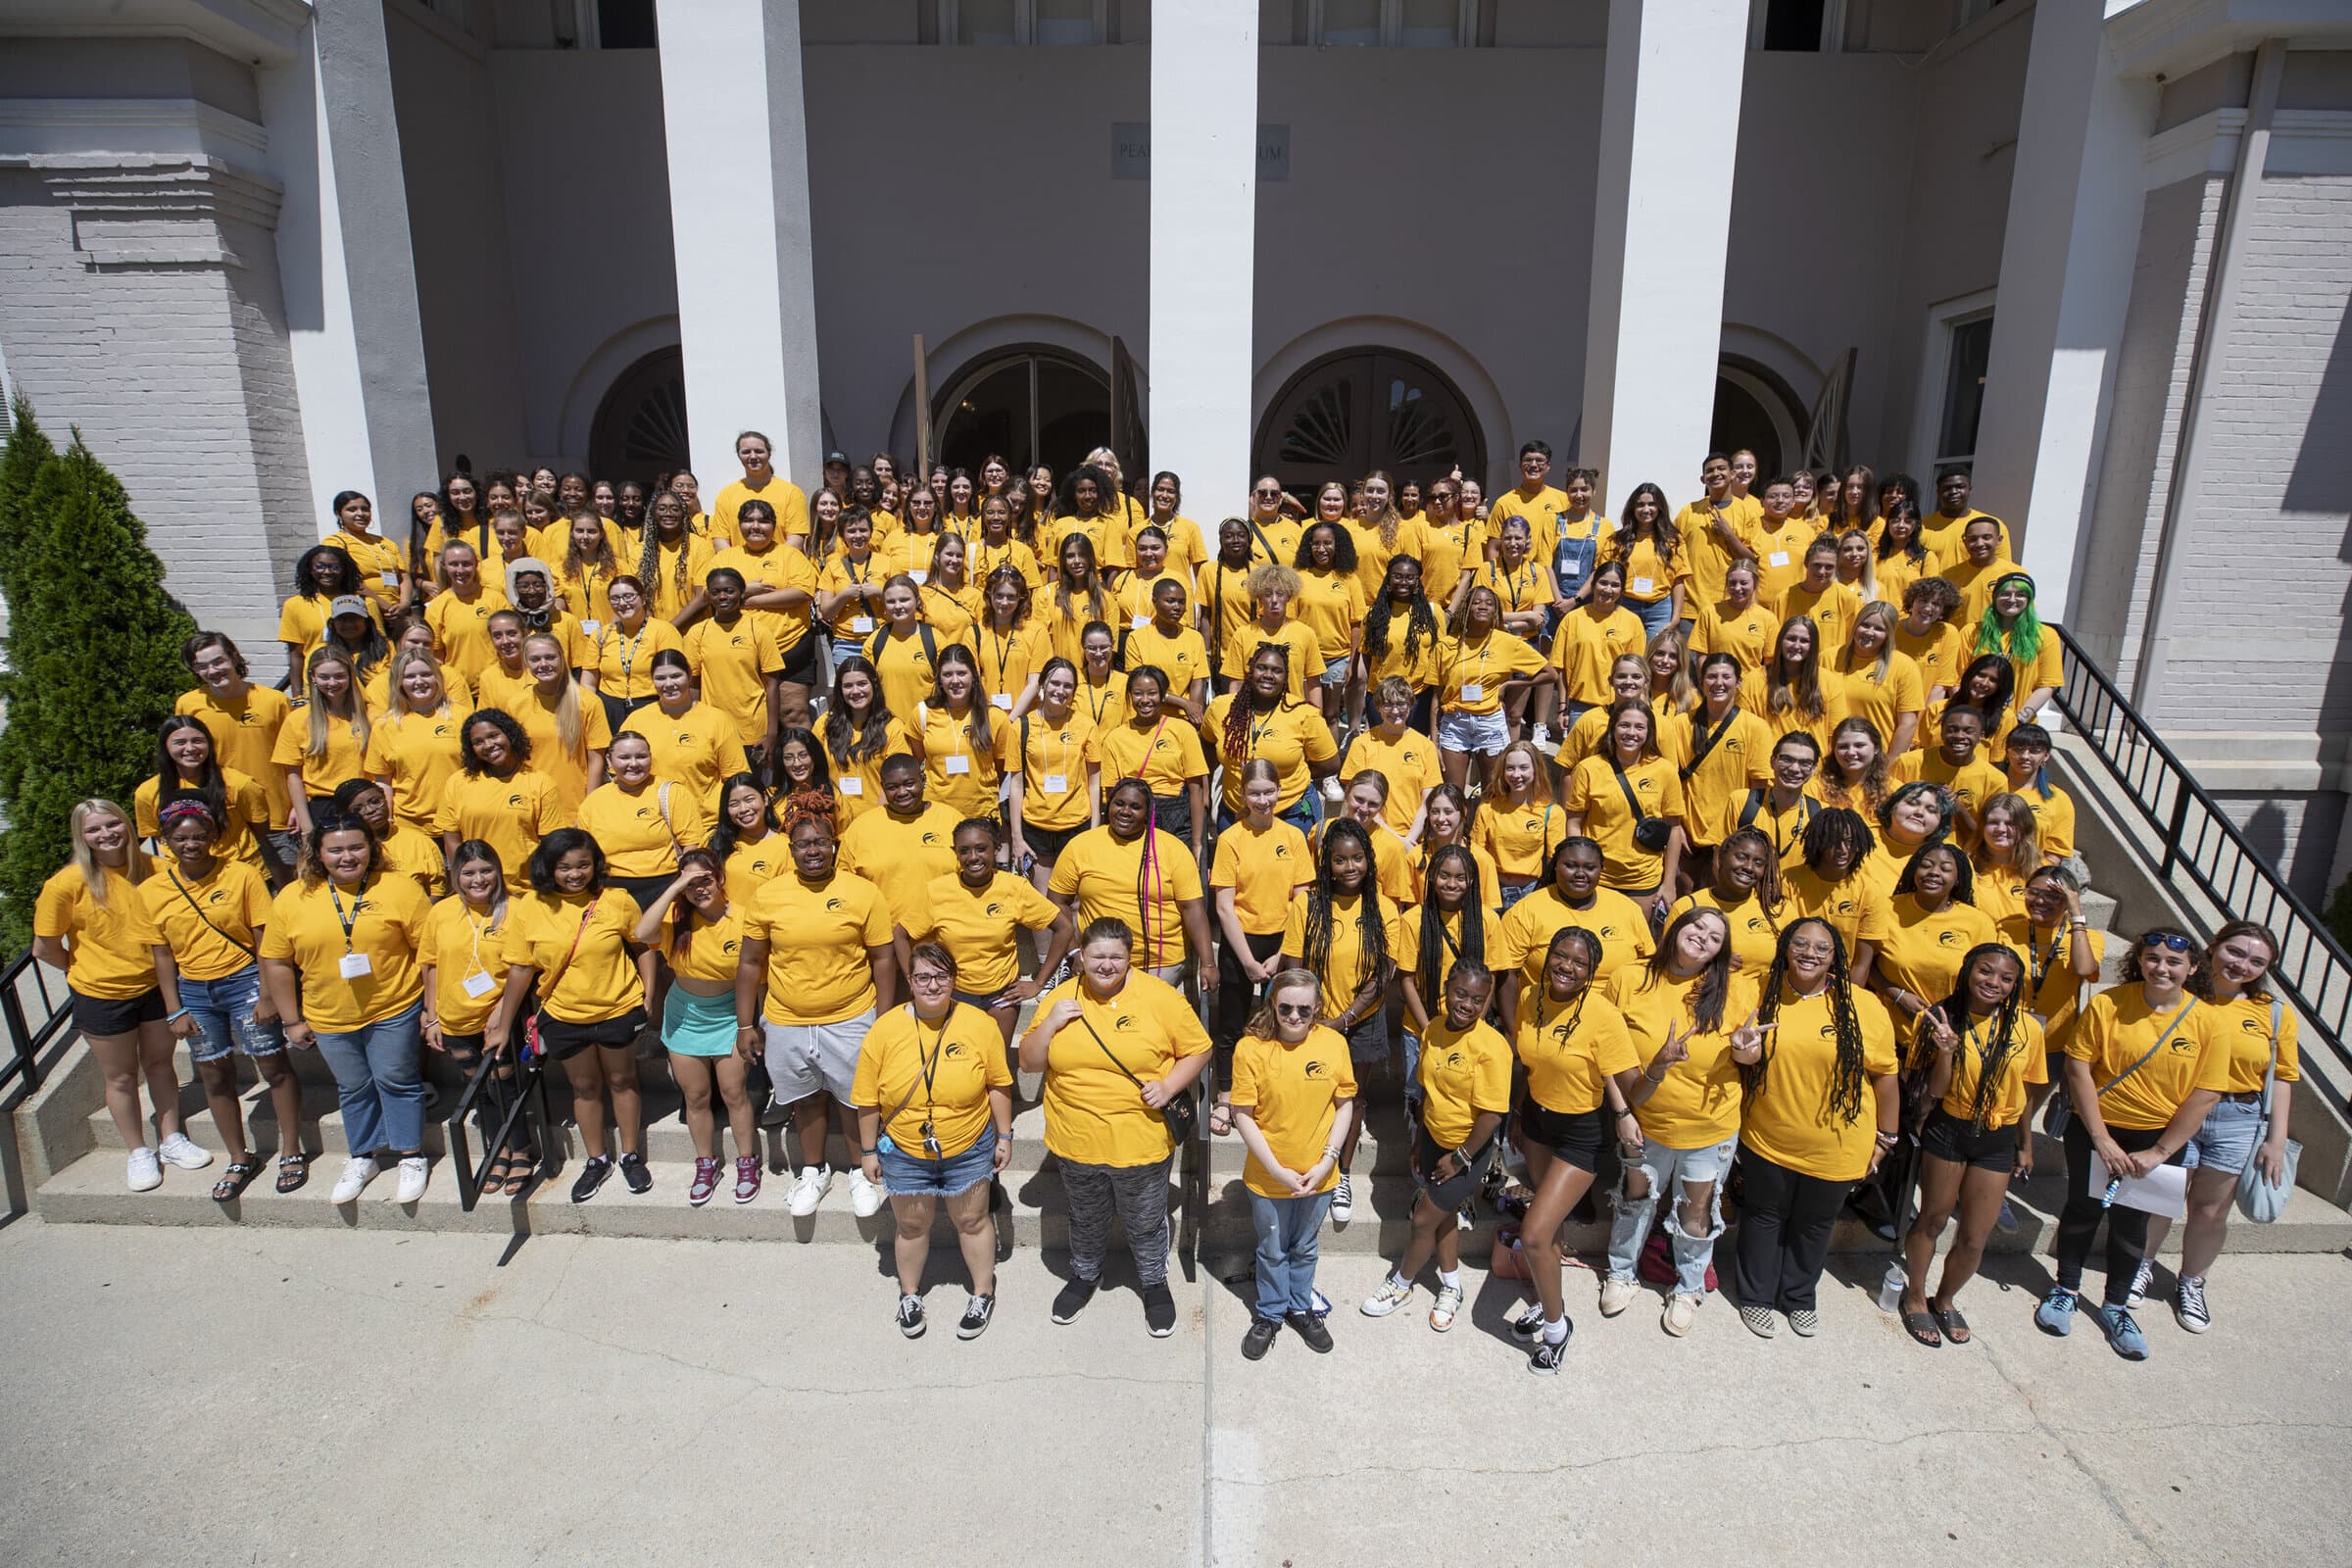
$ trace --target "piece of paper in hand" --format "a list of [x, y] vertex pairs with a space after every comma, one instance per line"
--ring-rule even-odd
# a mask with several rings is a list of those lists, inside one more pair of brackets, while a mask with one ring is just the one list
[[[2159, 1165], [2142, 1177], [2122, 1176], [2113, 1203], [2177, 1220], [2184, 1217], [2187, 1170], [2180, 1164]], [[2118, 1179], [2094, 1152], [2085, 1192], [2092, 1197], [2103, 1197], [2110, 1181]]]

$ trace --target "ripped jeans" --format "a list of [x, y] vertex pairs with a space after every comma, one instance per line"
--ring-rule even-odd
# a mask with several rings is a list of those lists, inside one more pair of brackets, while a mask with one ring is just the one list
[[[1723, 1187], [1739, 1143], [1735, 1136], [1713, 1145], [1688, 1151], [1671, 1149], [1653, 1139], [1645, 1139], [1641, 1160], [1624, 1168], [1628, 1179], [1638, 1170], [1647, 1175], [1647, 1196], [1629, 1199], [1622, 1181], [1615, 1197], [1615, 1211], [1608, 1248], [1608, 1278], [1629, 1281], [1637, 1279], [1637, 1263], [1663, 1195], [1672, 1194], [1672, 1205], [1664, 1222], [1678, 1275], [1677, 1294], [1702, 1298], [1715, 1241], [1725, 1229], [1722, 1213]], [[1713, 1188], [1707, 1231], [1697, 1238], [1688, 1234], [1682, 1222], [1683, 1184], [1711, 1183]]]

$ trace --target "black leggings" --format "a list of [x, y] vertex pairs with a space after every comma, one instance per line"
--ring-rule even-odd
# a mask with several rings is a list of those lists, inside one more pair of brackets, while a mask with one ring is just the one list
[[[2084, 1265], [2102, 1216], [2107, 1221], [2104, 1304], [2125, 1305], [2139, 1261], [2147, 1254], [2148, 1212], [2121, 1204], [2103, 1208], [2099, 1197], [2087, 1191], [2094, 1159], [2089, 1135], [2080, 1117], [2069, 1117], [2064, 1136], [2067, 1163], [2068, 1197], [2059, 1216], [2056, 1243], [2056, 1284], [2070, 1291], [2080, 1291]], [[2162, 1131], [2126, 1129], [2109, 1125], [2108, 1136], [2126, 1152], [2135, 1153], [2155, 1146]], [[2176, 1152], [2169, 1163], [2180, 1163], [2183, 1152]]]
[[[1229, 1080], [1232, 1054], [1264, 989], [1243, 972], [1237, 951], [1228, 943], [1219, 946], [1218, 959], [1220, 984], [1214, 1005], [1212, 1037], [1221, 1083]], [[1285, 934], [1278, 932], [1267, 934], [1246, 933], [1251, 957], [1261, 961], [1280, 954]]]
[[[486, 1159], [502, 1152], [493, 1147], [501, 1126], [518, 1100], [511, 1054], [486, 1080], [474, 1102], [474, 1117]], [[484, 1034], [465, 1035], [444, 1034], [443, 1043], [451, 1061], [469, 1082], [482, 1057]], [[528, 1154], [531, 1149], [527, 1116], [517, 1115], [507, 1139], [505, 1152]]]
[[1777, 1163], [1750, 1148], [1739, 1153], [1743, 1186], [1733, 1273], [1740, 1302], [1788, 1312], [1815, 1309], [1818, 1285], [1840, 1208], [1853, 1183], [1817, 1179]]

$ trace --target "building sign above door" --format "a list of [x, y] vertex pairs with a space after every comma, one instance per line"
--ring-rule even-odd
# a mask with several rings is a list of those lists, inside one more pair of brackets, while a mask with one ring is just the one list
[[[1111, 129], [1111, 178], [1118, 180], [1148, 180], [1151, 176], [1151, 127], [1149, 122], [1112, 122]], [[1258, 124], [1256, 136], [1256, 178], [1261, 182], [1288, 182], [1291, 165], [1291, 124]]]

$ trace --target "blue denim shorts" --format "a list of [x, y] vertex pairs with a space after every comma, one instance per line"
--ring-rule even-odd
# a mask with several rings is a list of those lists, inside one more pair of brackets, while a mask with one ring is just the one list
[[279, 1054], [286, 1050], [282, 1026], [278, 1021], [257, 1022], [253, 1014], [262, 991], [258, 964], [215, 980], [201, 981], [182, 976], [178, 982], [180, 1002], [199, 1025], [199, 1034], [189, 1041], [192, 1059], [200, 1062], [218, 1060], [235, 1051], [254, 1057]]
[[1498, 757], [1510, 739], [1507, 722], [1500, 711], [1478, 713], [1441, 710], [1436, 737], [1442, 749], [1460, 753]]
[[993, 1177], [997, 1134], [992, 1124], [968, 1150], [943, 1159], [931, 1159], [907, 1153], [886, 1135], [876, 1148], [886, 1190], [893, 1196], [953, 1198]]
[[2260, 1104], [2224, 1100], [2212, 1108], [2183, 1151], [2183, 1164], [2191, 1169], [2208, 1169], [2230, 1174], [2241, 1172], [2251, 1159], [2262, 1120]]

